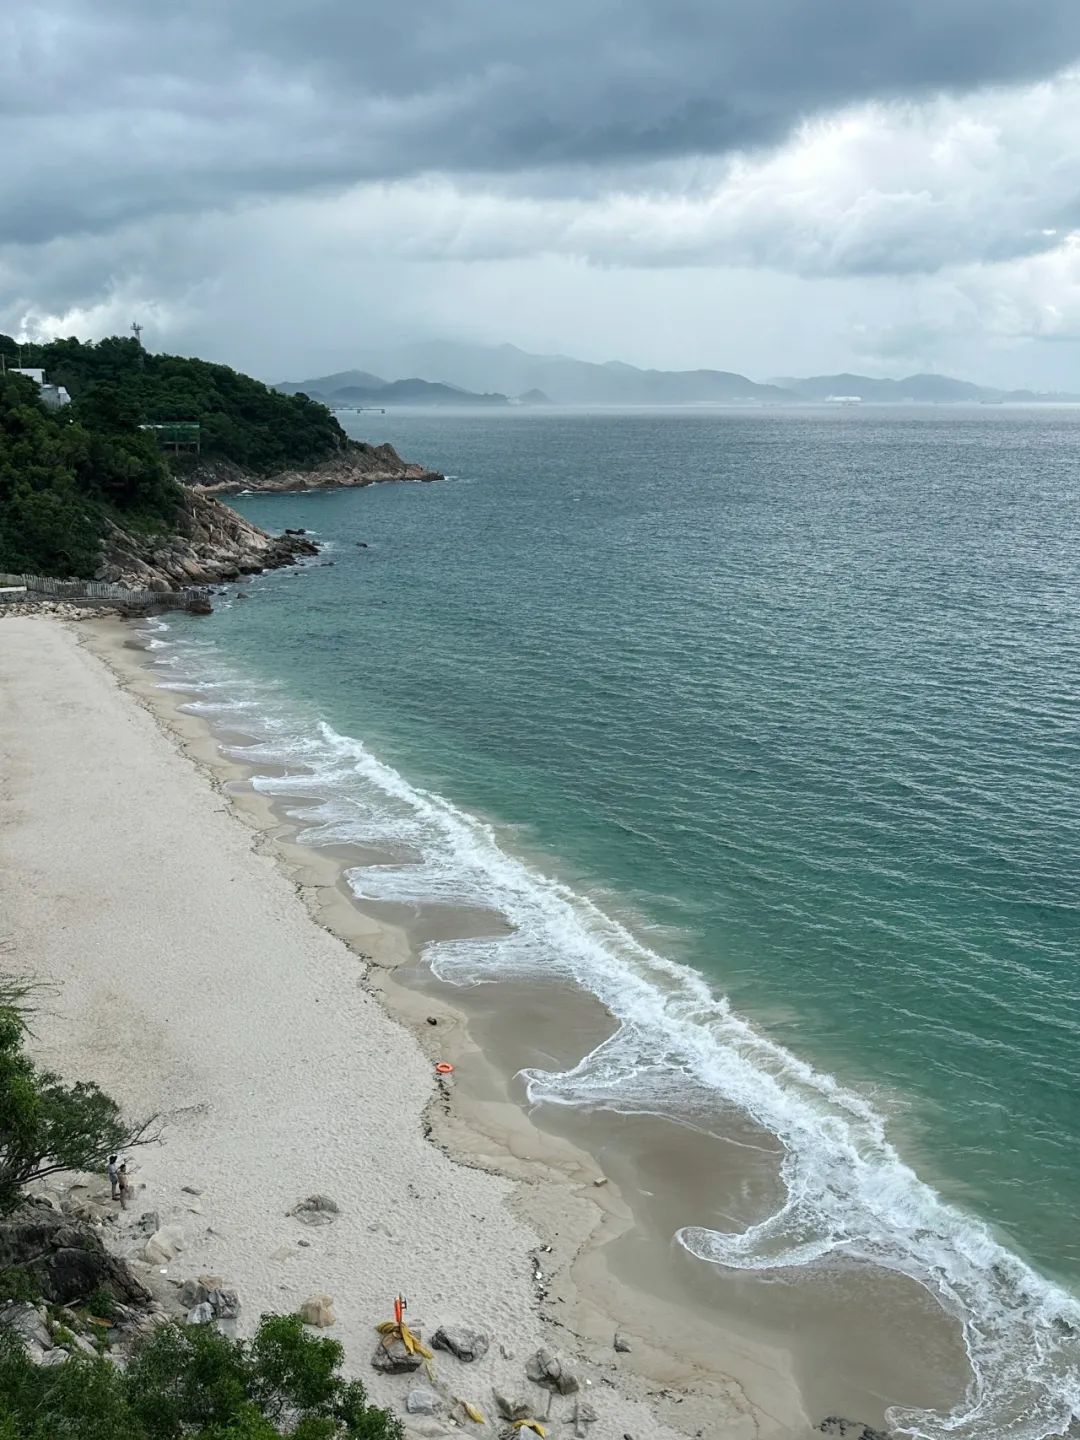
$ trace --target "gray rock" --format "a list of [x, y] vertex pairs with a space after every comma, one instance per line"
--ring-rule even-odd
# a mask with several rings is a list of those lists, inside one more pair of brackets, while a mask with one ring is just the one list
[[469, 1363], [480, 1359], [487, 1353], [490, 1343], [489, 1338], [485, 1333], [460, 1325], [439, 1326], [431, 1342], [433, 1348], [447, 1351], [463, 1362]]
[[186, 1185], [181, 1188], [182, 1193], [197, 1197], [201, 1196], [205, 1193], [201, 1188]]
[[340, 1208], [334, 1200], [322, 1194], [315, 1194], [308, 1197], [297, 1205], [296, 1210], [306, 1210], [324, 1212], [335, 1214], [340, 1213]]
[[213, 1308], [207, 1300], [191, 1309], [187, 1316], [187, 1323], [194, 1325], [200, 1325], [211, 1324], [215, 1318]]
[[160, 1228], [152, 1234], [143, 1247], [142, 1257], [152, 1264], [163, 1264], [171, 1260], [185, 1248], [185, 1233], [182, 1226], [174, 1223]]
[[34, 1346], [31, 1357], [36, 1364], [46, 1367], [50, 1367], [67, 1363], [71, 1358], [68, 1352], [61, 1348], [56, 1348], [46, 1351], [41, 1351], [40, 1347]]
[[849, 1440], [889, 1440], [884, 1433], [866, 1424], [837, 1416], [829, 1416], [817, 1428], [822, 1434], [845, 1437]]
[[197, 1277], [186, 1280], [181, 1287], [179, 1297], [182, 1304], [188, 1308], [192, 1308], [210, 1300], [212, 1294], [220, 1290], [223, 1284], [222, 1277], [214, 1274], [204, 1273]]
[[533, 1413], [533, 1406], [528, 1400], [520, 1398], [511, 1400], [496, 1390], [493, 1394], [496, 1406], [501, 1416], [511, 1422], [530, 1418]]
[[576, 1393], [580, 1387], [580, 1383], [576, 1375], [566, 1368], [562, 1361], [550, 1351], [541, 1348], [526, 1362], [526, 1374], [531, 1381], [558, 1394], [567, 1395]]
[[42, 1319], [36, 1306], [27, 1302], [10, 1302], [0, 1307], [0, 1326], [11, 1332], [27, 1347], [34, 1343], [45, 1352], [53, 1348], [53, 1342], [47, 1325]]
[[444, 1403], [438, 1393], [428, 1387], [418, 1386], [407, 1394], [405, 1403], [408, 1413], [432, 1416], [439, 1414]]
[[629, 1342], [621, 1334], [616, 1334], [614, 1338], [613, 1347], [616, 1352], [623, 1353], [630, 1353], [632, 1348]]
[[236, 1289], [218, 1289], [210, 1292], [208, 1299], [216, 1318], [223, 1320], [232, 1320], [238, 1318], [241, 1308], [241, 1303]]
[[387, 1337], [376, 1346], [371, 1363], [376, 1370], [387, 1374], [410, 1373], [420, 1368], [424, 1358], [418, 1353], [411, 1353], [401, 1339], [396, 1337]]
[[289, 1213], [303, 1223], [316, 1226], [330, 1224], [340, 1212], [339, 1205], [329, 1197], [317, 1194], [307, 1197], [296, 1205]]
[[161, 1221], [158, 1212], [146, 1212], [139, 1217], [138, 1228], [149, 1236], [153, 1234], [161, 1228]]
[[597, 1413], [590, 1403], [582, 1401], [576, 1401], [574, 1407], [572, 1418], [575, 1440], [584, 1440], [587, 1434], [587, 1426], [596, 1423], [598, 1418]]

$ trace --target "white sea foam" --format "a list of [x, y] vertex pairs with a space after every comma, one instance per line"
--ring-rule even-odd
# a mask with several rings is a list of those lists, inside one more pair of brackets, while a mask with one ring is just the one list
[[[232, 751], [250, 763], [302, 765], [305, 773], [258, 777], [257, 788], [286, 800], [294, 794], [309, 843], [339, 840], [406, 846], [415, 863], [355, 869], [349, 879], [358, 896], [487, 905], [500, 911], [515, 928], [507, 938], [445, 942], [426, 952], [437, 976], [462, 986], [524, 973], [573, 978], [597, 995], [620, 1020], [616, 1033], [568, 1072], [526, 1071], [531, 1101], [678, 1115], [689, 1091], [740, 1109], [781, 1138], [786, 1201], [776, 1213], [739, 1234], [687, 1227], [677, 1238], [689, 1252], [712, 1264], [764, 1272], [841, 1258], [875, 1263], [907, 1275], [923, 1285], [961, 1325], [973, 1373], [968, 1395], [951, 1414], [895, 1409], [889, 1420], [898, 1431], [925, 1440], [1039, 1440], [1061, 1434], [1080, 1413], [1080, 1301], [1011, 1254], [982, 1222], [943, 1200], [899, 1157], [874, 1106], [755, 1031], [699, 974], [654, 952], [596, 905], [509, 853], [491, 826], [409, 782], [357, 741], [287, 714], [262, 712], [259, 744]], [[224, 696], [214, 715], [229, 711]]]

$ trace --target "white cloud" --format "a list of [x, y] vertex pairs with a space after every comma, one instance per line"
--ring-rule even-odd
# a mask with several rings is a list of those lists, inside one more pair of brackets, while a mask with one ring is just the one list
[[767, 156], [667, 165], [635, 172], [636, 189], [622, 187], [616, 174], [592, 197], [508, 193], [488, 180], [443, 177], [358, 187], [341, 196], [295, 201], [297, 220], [331, 247], [348, 245], [369, 254], [393, 253], [404, 258], [486, 260], [541, 253], [571, 255], [599, 265], [736, 265], [783, 270], [807, 276], [930, 273], [961, 264], [999, 262], [1052, 249], [1080, 220], [1080, 152], [1072, 139], [1080, 130], [1080, 73], [1072, 72], [1052, 82], [960, 100], [944, 98], [922, 106], [869, 105], [804, 124], [790, 141]]
[[0, 328], [101, 334], [147, 316], [156, 344], [195, 346], [273, 375], [289, 373], [301, 345], [317, 371], [321, 346], [348, 364], [350, 336], [455, 333], [671, 365], [712, 364], [761, 374], [798, 368], [957, 369], [1001, 383], [1054, 383], [1051, 368], [1075, 369], [1072, 342], [1080, 340], [1080, 150], [1080, 72], [1038, 83], [918, 104], [865, 104], [807, 123], [771, 153], [638, 164], [610, 172], [591, 191], [580, 172], [419, 178], [278, 198], [126, 222], [103, 234], [69, 236], [41, 245], [0, 245]]

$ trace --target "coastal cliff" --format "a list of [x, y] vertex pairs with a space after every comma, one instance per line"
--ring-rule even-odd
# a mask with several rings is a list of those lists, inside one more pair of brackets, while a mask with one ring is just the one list
[[256, 473], [225, 459], [206, 459], [182, 474], [183, 482], [205, 495], [223, 495], [252, 491], [276, 493], [365, 486], [374, 483], [411, 481], [430, 482], [444, 478], [441, 473], [402, 459], [391, 444], [373, 445], [362, 442], [350, 442], [347, 447], [310, 467], [286, 469], [272, 473]]
[[[25, 347], [0, 334], [0, 490], [0, 569], [6, 573], [125, 583], [162, 590], [217, 581], [291, 562], [297, 555], [315, 552], [289, 536], [277, 540], [227, 511], [212, 509], [210, 497], [246, 491], [280, 492], [361, 486], [384, 481], [431, 481], [442, 477], [436, 471], [404, 461], [391, 446], [352, 441], [328, 409], [301, 395], [283, 395], [232, 369], [197, 359], [148, 353], [135, 338], [111, 337], [89, 345], [73, 339]], [[67, 389], [72, 402], [58, 411], [43, 405], [36, 370]]]
[[443, 478], [439, 473], [403, 460], [392, 446], [353, 442], [343, 451], [310, 468], [261, 475], [227, 460], [210, 458], [183, 474], [181, 515], [171, 534], [149, 534], [108, 521], [102, 544], [102, 558], [95, 579], [163, 591], [194, 585], [211, 584], [294, 564], [299, 559], [319, 553], [316, 543], [294, 532], [275, 536], [249, 521], [214, 497], [247, 492], [281, 493], [364, 486], [384, 482], [429, 482]]
[[149, 534], [108, 521], [102, 544], [102, 560], [95, 579], [165, 592], [193, 585], [207, 585], [297, 563], [298, 559], [319, 553], [315, 543], [298, 534], [271, 535], [199, 489], [184, 489], [180, 516], [174, 529], [167, 533]]

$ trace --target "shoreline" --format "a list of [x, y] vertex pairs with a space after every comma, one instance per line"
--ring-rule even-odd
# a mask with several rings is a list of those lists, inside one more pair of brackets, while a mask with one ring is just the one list
[[[131, 1113], [166, 1112], [166, 1141], [136, 1155], [134, 1215], [150, 1207], [188, 1229], [188, 1247], [168, 1268], [170, 1281], [212, 1269], [241, 1291], [243, 1333], [264, 1309], [293, 1310], [314, 1291], [334, 1294], [347, 1371], [361, 1377], [375, 1401], [401, 1410], [408, 1380], [378, 1377], [369, 1366], [375, 1331], [399, 1290], [411, 1295], [411, 1319], [429, 1335], [436, 1324], [462, 1321], [491, 1331], [490, 1354], [470, 1367], [437, 1355], [437, 1372], [491, 1413], [491, 1388], [539, 1394], [524, 1381], [523, 1361], [540, 1345], [557, 1350], [572, 1362], [598, 1415], [590, 1440], [676, 1440], [691, 1435], [800, 1436], [812, 1432], [783, 1352], [747, 1338], [732, 1356], [715, 1355], [711, 1374], [684, 1357], [680, 1365], [589, 1296], [579, 1295], [568, 1273], [591, 1252], [595, 1231], [628, 1219], [614, 1185], [595, 1187], [596, 1166], [567, 1142], [533, 1145], [527, 1122], [512, 1125], [508, 1100], [495, 1127], [529, 1138], [509, 1165], [483, 1126], [472, 1129], [453, 1103], [443, 1132], [444, 1098], [414, 1033], [431, 999], [415, 995], [412, 1025], [405, 1026], [405, 990], [384, 1006], [364, 972], [367, 955], [400, 963], [408, 952], [403, 933], [363, 915], [340, 887], [340, 863], [293, 843], [263, 796], [235, 793], [240, 775], [219, 754], [209, 728], [153, 683], [126, 644], [133, 632], [121, 623], [82, 622], [79, 631], [41, 619], [8, 619], [0, 665], [9, 702], [0, 729], [13, 803], [5, 827], [8, 960], [57, 988], [56, 1004], [40, 1017], [34, 1049], [45, 1064], [101, 1082]], [[337, 1223], [305, 1233], [284, 1212], [307, 1194], [322, 1191], [342, 1205]], [[470, 1043], [463, 1024], [444, 1024], [441, 1007], [438, 1043], [465, 1056]], [[558, 1276], [542, 1306], [532, 1271], [541, 1261]], [[633, 1355], [612, 1351], [616, 1327], [635, 1335]], [[130, 1219], [115, 1231], [121, 1253], [133, 1253]], [[409, 1423], [409, 1435], [454, 1433], [429, 1422]], [[182, 1194], [183, 1184], [205, 1190], [201, 1201]], [[729, 1377], [746, 1370], [747, 1388]]]
[[[759, 1200], [763, 1182], [775, 1192], [778, 1146], [747, 1123], [737, 1122], [722, 1136], [695, 1134], [659, 1117], [613, 1117], [621, 1137], [610, 1145], [613, 1118], [547, 1108], [539, 1123], [517, 1077], [525, 1044], [547, 1035], [534, 1058], [571, 1066], [598, 1043], [613, 1022], [599, 1002], [576, 986], [540, 994], [545, 987], [494, 985], [462, 990], [437, 980], [417, 956], [426, 939], [482, 933], [483, 916], [439, 906], [417, 907], [358, 901], [345, 882], [346, 869], [373, 861], [354, 847], [297, 844], [304, 785], [279, 799], [254, 792], [249, 780], [276, 767], [244, 764], [241, 748], [226, 758], [218, 747], [251, 739], [185, 709], [198, 695], [159, 689], [148, 657], [117, 624], [83, 630], [95, 651], [262, 834], [257, 848], [272, 850], [294, 879], [315, 919], [371, 960], [365, 983], [434, 1059], [440, 1054], [457, 1065], [452, 1090], [435, 1091], [425, 1110], [425, 1130], [450, 1157], [517, 1181], [510, 1207], [554, 1249], [543, 1261], [546, 1319], [583, 1337], [586, 1351], [602, 1362], [610, 1356], [613, 1327], [631, 1335], [635, 1354], [620, 1357], [620, 1370], [640, 1370], [643, 1384], [675, 1390], [666, 1419], [691, 1436], [723, 1416], [729, 1427], [751, 1419], [754, 1434], [810, 1435], [825, 1417], [840, 1413], [879, 1427], [891, 1403], [947, 1410], [960, 1400], [968, 1370], [957, 1327], [915, 1281], [877, 1268], [762, 1278], [700, 1263], [670, 1240], [687, 1216], [685, 1206], [650, 1201], [670, 1177], [650, 1169], [650, 1155], [666, 1156], [691, 1199], [691, 1213], [740, 1228], [756, 1219], [745, 1192]], [[434, 1033], [425, 1021], [437, 1009], [441, 1027]], [[760, 1151], [770, 1151], [764, 1181]], [[569, 1048], [562, 1032], [573, 1015]]]

